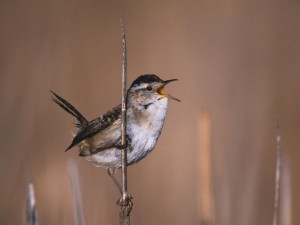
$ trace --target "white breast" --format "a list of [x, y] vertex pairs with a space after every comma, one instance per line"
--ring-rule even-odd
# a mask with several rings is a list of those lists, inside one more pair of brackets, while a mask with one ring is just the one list
[[[132, 148], [128, 151], [127, 156], [128, 164], [132, 164], [137, 162], [146, 156], [155, 146], [158, 138], [161, 132], [167, 112], [168, 98], [163, 98], [152, 104], [146, 109], [137, 111], [128, 107], [127, 116], [127, 128], [126, 133], [131, 139], [131, 144]], [[94, 162], [98, 166], [109, 168], [117, 168], [121, 167], [121, 150], [113, 148], [85, 157], [90, 161]]]

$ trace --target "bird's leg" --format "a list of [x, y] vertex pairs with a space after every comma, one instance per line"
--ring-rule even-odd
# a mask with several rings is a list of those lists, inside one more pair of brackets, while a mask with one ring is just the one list
[[116, 178], [116, 173], [117, 169], [113, 168], [108, 168], [107, 170], [108, 174], [112, 179], [114, 183], [117, 187], [120, 193], [121, 195], [122, 193], [122, 188], [119, 182], [118, 181], [117, 176]]
[[[108, 174], [112, 179], [114, 183], [117, 187], [121, 195], [122, 195], [122, 188], [116, 176], [116, 173], [117, 169], [112, 168], [108, 168], [107, 170]], [[132, 196], [127, 193], [127, 199], [126, 197], [125, 202], [122, 198], [117, 201], [117, 204], [121, 206], [128, 205], [129, 205], [131, 208], [133, 204], [132, 201]]]

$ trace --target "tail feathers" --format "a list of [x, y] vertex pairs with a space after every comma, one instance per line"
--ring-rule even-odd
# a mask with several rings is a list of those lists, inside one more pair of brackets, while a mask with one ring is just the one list
[[88, 124], [88, 121], [77, 109], [64, 99], [55, 93], [56, 92], [51, 91], [54, 96], [53, 98], [52, 96], [52, 100], [67, 112], [77, 119], [79, 123], [75, 125], [78, 127], [82, 127]]

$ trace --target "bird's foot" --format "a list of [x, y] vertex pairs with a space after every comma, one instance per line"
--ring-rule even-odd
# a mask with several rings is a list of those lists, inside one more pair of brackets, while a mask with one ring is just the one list
[[115, 147], [121, 150], [122, 149], [128, 148], [130, 152], [131, 146], [131, 139], [127, 134], [125, 138], [125, 143], [123, 144], [121, 144], [121, 141], [115, 145]]
[[122, 207], [126, 207], [130, 208], [130, 212], [133, 205], [133, 202], [132, 201], [133, 197], [127, 193], [127, 194], [124, 195], [126, 196], [122, 196], [116, 203], [118, 205]]

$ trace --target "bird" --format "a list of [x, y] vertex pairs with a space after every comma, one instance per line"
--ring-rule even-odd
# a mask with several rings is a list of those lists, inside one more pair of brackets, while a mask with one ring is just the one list
[[[180, 100], [165, 92], [164, 87], [171, 82], [179, 80], [177, 79], [163, 80], [154, 74], [144, 74], [135, 79], [127, 91], [126, 100], [127, 111], [126, 112], [126, 131], [127, 165], [129, 166], [138, 162], [149, 154], [154, 148], [161, 133], [167, 113], [168, 105], [168, 100], [171, 99], [180, 102]], [[121, 146], [121, 104], [109, 110], [104, 114], [90, 121], [85, 118], [74, 106], [54, 92], [50, 91], [53, 93], [52, 100], [68, 113], [75, 117], [77, 121], [76, 126], [78, 130], [71, 143], [65, 151], [67, 151], [76, 146], [79, 148], [79, 156], [83, 157], [94, 164], [98, 167], [102, 167], [108, 170], [109, 175], [114, 178], [115, 171], [122, 166], [121, 157], [121, 149], [125, 146]]]

